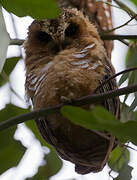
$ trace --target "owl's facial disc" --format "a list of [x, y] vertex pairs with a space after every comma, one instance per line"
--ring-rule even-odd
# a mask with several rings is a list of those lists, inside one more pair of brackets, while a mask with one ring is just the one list
[[[79, 42], [79, 35], [81, 31], [81, 26], [75, 15], [75, 14], [67, 12], [66, 12], [65, 16], [61, 15], [62, 16], [56, 19], [46, 19], [41, 21], [37, 21], [35, 20], [31, 25], [29, 29], [29, 33], [28, 38], [32, 48], [40, 51], [44, 51], [48, 53], [50, 53], [56, 55], [58, 52], [67, 48], [68, 49], [73, 47], [75, 42]], [[38, 46], [39, 48], [39, 49], [37, 48]]]
[[65, 37], [67, 37], [71, 38], [77, 35], [78, 34], [79, 26], [75, 23], [71, 22], [67, 28], [66, 27], [65, 33]]
[[46, 45], [49, 50], [50, 51], [55, 54], [59, 52], [59, 49], [57, 44], [54, 40], [51, 35], [44, 31], [40, 31], [42, 30], [38, 31], [36, 34], [36, 37], [41, 44], [42, 45]]
[[74, 42], [72, 41], [77, 38], [79, 33], [79, 25], [75, 23], [71, 22], [67, 27], [65, 30], [64, 35], [64, 39], [62, 43], [62, 49], [68, 48], [66, 47], [72, 44], [70, 43]]
[[38, 40], [42, 43], [50, 43], [48, 42], [52, 41], [52, 37], [47, 33], [43, 31], [38, 31], [36, 37], [37, 35]]

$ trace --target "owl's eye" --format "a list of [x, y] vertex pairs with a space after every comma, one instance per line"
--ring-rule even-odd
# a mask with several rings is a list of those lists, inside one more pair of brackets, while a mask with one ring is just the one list
[[77, 24], [73, 23], [72, 23], [66, 28], [65, 32], [65, 36], [70, 37], [75, 36], [77, 34], [79, 27]]
[[41, 31], [40, 30], [37, 34], [37, 38], [42, 42], [48, 43], [48, 42], [52, 40], [52, 38], [48, 33]]

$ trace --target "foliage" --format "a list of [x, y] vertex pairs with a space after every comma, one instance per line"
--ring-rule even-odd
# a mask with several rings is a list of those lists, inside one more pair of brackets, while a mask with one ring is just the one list
[[62, 162], [55, 151], [55, 150], [52, 149], [50, 153], [49, 154], [45, 156], [45, 161], [46, 163], [42, 166], [40, 166], [37, 174], [33, 177], [28, 179], [29, 180], [47, 180], [52, 176], [56, 174], [60, 169], [62, 166]]
[[124, 180], [122, 179], [127, 180], [131, 180], [132, 176], [131, 173], [133, 169], [132, 167], [128, 165], [124, 165], [120, 171], [119, 170], [119, 175], [115, 178], [113, 179], [116, 180]]
[[[0, 166], [0, 174], [4, 172], [6, 170], [12, 167], [17, 165], [22, 157], [26, 149], [25, 148], [21, 143], [13, 138], [14, 135], [17, 128], [17, 126], [16, 126], [14, 127], [13, 127], [4, 131], [0, 131], [0, 148], [1, 146], [0, 153], [0, 161], [4, 163], [2, 164], [4, 165]], [[45, 156], [46, 164], [43, 165], [39, 168], [38, 173], [37, 175], [32, 178], [34, 179], [38, 179], [40, 178], [41, 180], [46, 178], [48, 179], [52, 176], [56, 174], [61, 168], [62, 166], [62, 162], [60, 158], [58, 156], [56, 152], [53, 147], [49, 146], [41, 137], [35, 124], [34, 121], [31, 121], [26, 123], [26, 124], [35, 134], [36, 138], [38, 138], [42, 145], [50, 148], [50, 151], [48, 155], [46, 153]], [[26, 109], [24, 109], [19, 107], [12, 104], [7, 104], [5, 108], [0, 111], [0, 117], [1, 117], [0, 121], [3, 121], [10, 118], [11, 117], [26, 113], [30, 110]]]
[[[109, 131], [117, 137], [120, 142], [119, 146], [112, 151], [108, 164], [111, 170], [112, 171], [116, 171], [118, 174], [118, 176], [112, 180], [130, 180], [132, 177], [131, 173], [133, 168], [129, 166], [130, 158], [130, 153], [124, 145], [123, 147], [123, 143], [130, 141], [136, 145], [137, 145], [137, 113], [135, 109], [137, 105], [137, 94], [135, 91], [134, 95], [134, 99], [130, 107], [125, 104], [128, 97], [126, 94], [123, 104], [122, 102], [122, 108], [121, 121], [117, 120], [114, 116], [105, 109], [101, 107], [95, 107], [91, 113], [83, 109], [77, 107], [65, 106], [61, 109], [62, 114], [74, 123], [84, 127], [88, 129], [105, 130]], [[20, 17], [26, 16], [28, 15], [36, 19], [51, 18], [55, 18], [59, 14], [59, 10], [56, 3], [56, 0], [41, 0], [37, 1], [19, 0], [14, 0], [14, 4], [11, 0], [0, 0], [0, 5], [4, 7], [7, 11], [12, 13]], [[10, 168], [18, 165], [26, 150], [26, 149], [21, 143], [21, 142], [14, 139], [14, 135], [18, 126], [15, 126], [0, 132], [0, 160], [1, 164], [0, 169], [0, 174], [4, 173], [4, 172]], [[49, 178], [59, 172], [62, 166], [62, 160], [58, 156], [56, 152], [53, 147], [52, 147], [44, 141], [39, 132], [34, 121], [29, 121], [24, 124], [34, 133], [34, 134], [41, 144], [41, 145], [49, 148], [49, 154], [45, 154], [44, 159], [45, 163], [39, 167], [38, 171], [34, 177], [27, 179], [29, 180], [33, 179], [34, 180], [49, 180]], [[10, 86], [10, 90], [8, 90], [16, 95], [18, 94], [12, 90], [11, 83], [9, 80], [10, 75], [13, 70], [18, 62], [22, 57], [16, 57], [6, 58], [7, 49], [10, 43], [10, 38], [8, 33], [6, 29], [4, 18], [2, 13], [2, 9], [0, 6], [0, 71], [2, 71], [0, 75], [0, 88], [2, 88], [7, 82]], [[9, 103], [0, 111], [0, 122], [4, 121], [14, 116], [25, 113], [29, 111], [29, 109], [25, 109]], [[125, 59], [126, 68], [137, 66], [137, 47], [135, 42], [131, 42], [127, 54], [126, 61]], [[137, 84], [137, 71], [133, 71], [122, 75], [118, 85], [120, 85], [127, 81], [129, 85], [133, 84]], [[137, 7], [137, 0], [131, 0], [132, 1]], [[10, 93], [6, 95], [10, 97]]]
[[[24, 154], [25, 150], [26, 150], [24, 146], [18, 141], [13, 138], [14, 135], [17, 128], [17, 126], [16, 126], [14, 127], [13, 127], [4, 131], [1, 131], [0, 134], [0, 162], [3, 164], [0, 167], [0, 174], [4, 172], [6, 170], [12, 167], [17, 165], [21, 159]], [[0, 111], [0, 122], [1, 122], [13, 116], [15, 116], [19, 114], [25, 113], [27, 111], [18, 107], [13, 105], [14, 104], [7, 104], [5, 108]]]
[[112, 170], [117, 172], [120, 174], [115, 178], [112, 179], [116, 180], [130, 180], [132, 177], [131, 173], [133, 168], [130, 166], [128, 164], [130, 156], [129, 151], [125, 148], [119, 146], [113, 150], [111, 154], [109, 159], [108, 164], [111, 169]]
[[137, 145], [137, 122], [137, 118], [136, 121], [134, 121], [132, 119], [127, 122], [123, 123], [116, 119], [115, 116], [114, 116], [104, 108], [102, 107], [97, 107], [97, 106], [90, 112], [78, 107], [66, 106], [64, 106], [61, 111], [62, 111], [63, 116], [70, 120], [75, 124], [79, 125], [85, 128], [92, 130], [92, 129], [97, 130], [106, 130], [111, 133], [118, 138], [121, 143], [129, 141]]
[[[126, 62], [126, 67], [128, 68], [133, 67], [137, 67], [137, 63], [136, 59], [137, 55], [137, 47], [135, 42], [131, 42], [131, 46], [132, 45], [129, 49], [127, 53]], [[135, 72], [130, 72], [122, 75], [122, 76], [119, 82], [119, 86], [120, 85], [125, 81], [128, 80], [128, 85], [135, 84], [137, 84], [137, 71], [133, 71]], [[134, 110], [137, 105], [137, 91], [136, 93], [135, 91], [134, 96], [135, 97], [130, 107], [129, 111]], [[128, 95], [126, 95], [124, 101], [125, 102], [128, 97]]]
[[[52, 176], [54, 175], [61, 169], [62, 165], [62, 161], [58, 156], [55, 150], [51, 145], [47, 144], [41, 136], [38, 130], [34, 121], [28, 121], [27, 123], [26, 121], [26, 126], [30, 128], [35, 135], [36, 138], [40, 141], [42, 146], [45, 146], [49, 148], [50, 149], [50, 153], [47, 155], [45, 155], [45, 158], [46, 164], [43, 164], [45, 165], [39, 167], [38, 173], [32, 178], [34, 180], [39, 180], [39, 179], [43, 180], [47, 180]], [[31, 177], [30, 179], [31, 180]]]
[[17, 63], [21, 58], [22, 57], [13, 57], [11, 58], [7, 58], [2, 71], [0, 75], [0, 87], [4, 85], [5, 83], [9, 82], [9, 78], [8, 78], [11, 73], [14, 69]]
[[119, 146], [113, 150], [110, 156], [108, 163], [109, 167], [111, 167], [111, 169], [117, 172], [119, 172], [129, 161], [130, 155], [128, 150], [127, 149], [120, 146]]
[[133, 2], [137, 7], [137, 1], [135, 0], [131, 0], [131, 2]]
[[58, 15], [59, 11], [59, 9], [57, 7], [56, 0], [47, 0], [31, 1], [31, 2], [27, 0], [23, 0], [17, 1], [19, 0], [14, 0], [14, 4], [11, 0], [0, 0], [0, 4], [8, 11], [11, 12], [16, 15], [20, 17], [29, 15], [30, 16], [36, 19], [42, 19], [47, 17], [48, 18], [54, 18]]

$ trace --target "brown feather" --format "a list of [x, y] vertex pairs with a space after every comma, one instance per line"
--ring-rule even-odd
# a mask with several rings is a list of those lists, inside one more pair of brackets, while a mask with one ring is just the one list
[[[83, 14], [75, 9], [64, 9], [59, 18], [52, 20], [35, 21], [29, 28], [28, 38], [25, 43], [26, 57], [25, 63], [26, 65], [26, 91], [28, 96], [32, 101], [34, 110], [37, 109], [55, 106], [66, 100], [76, 99], [91, 94], [104, 79], [114, 73], [113, 68], [109, 61], [107, 59], [105, 49], [96, 29]], [[48, 116], [37, 119], [36, 123], [44, 139], [55, 148], [61, 157], [74, 163], [76, 172], [83, 174], [101, 171], [105, 165], [111, 151], [115, 146], [115, 138], [106, 132], [100, 132], [107, 135], [107, 139], [101, 136], [97, 132], [88, 130], [73, 124], [59, 113], [48, 115]], [[102, 103], [109, 111], [116, 115], [119, 110], [118, 102], [119, 103], [118, 97], [111, 100], [107, 100]], [[101, 92], [106, 92], [109, 90], [117, 88], [115, 80], [113, 80], [101, 88], [98, 93]], [[84, 106], [85, 109], [90, 109], [90, 106]]]

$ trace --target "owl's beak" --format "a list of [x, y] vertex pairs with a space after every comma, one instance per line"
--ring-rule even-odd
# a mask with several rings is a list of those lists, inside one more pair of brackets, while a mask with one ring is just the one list
[[62, 45], [64, 40], [64, 35], [63, 35], [59, 37], [54, 39], [58, 46], [61, 51], [63, 49]]
[[59, 41], [58, 43], [60, 51], [61, 50], [63, 49], [62, 44], [63, 41]]

